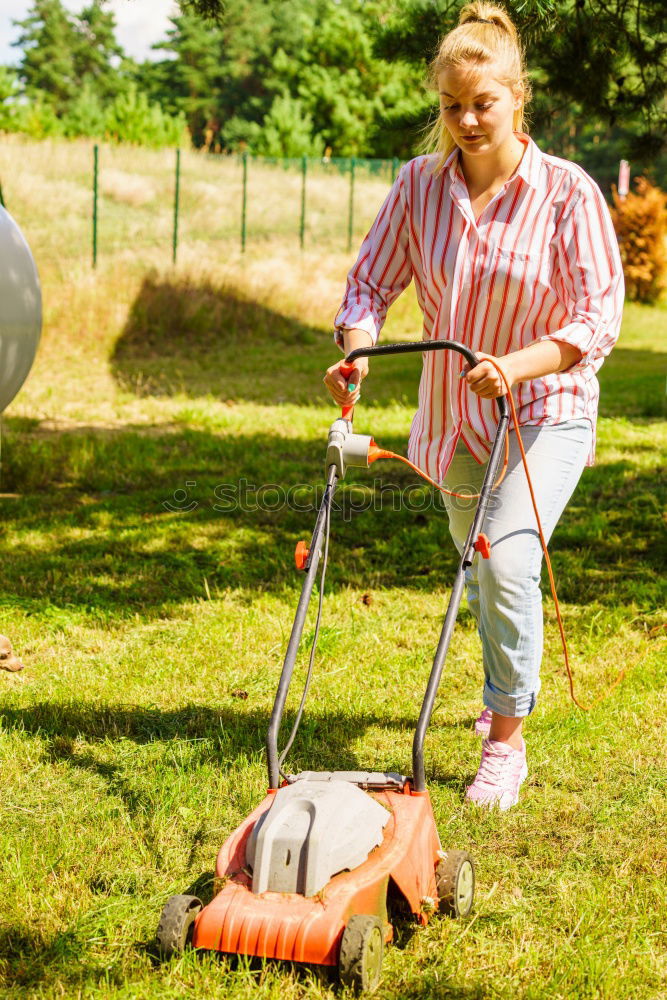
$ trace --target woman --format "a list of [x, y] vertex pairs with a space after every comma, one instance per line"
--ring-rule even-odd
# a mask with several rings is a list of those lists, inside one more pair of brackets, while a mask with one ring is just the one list
[[[456, 339], [471, 347], [480, 363], [463, 372], [459, 354], [447, 351], [425, 353], [417, 410], [410, 433], [409, 458], [450, 490], [479, 490], [496, 423], [496, 398], [506, 391], [502, 376], [487, 358], [496, 360], [514, 397], [545, 536], [548, 540], [584, 469], [593, 462], [599, 389], [596, 373], [618, 337], [623, 301], [622, 266], [608, 210], [597, 184], [576, 164], [543, 153], [523, 131], [524, 110], [530, 96], [520, 41], [507, 12], [491, 3], [476, 2], [462, 8], [458, 26], [443, 39], [430, 72], [440, 98], [440, 116], [431, 136], [437, 143], [437, 153], [418, 157], [403, 167], [365, 241], [349, 275], [345, 297], [335, 321], [337, 342], [346, 352], [376, 343], [389, 306], [413, 278], [424, 318], [423, 339]], [[518, 801], [519, 786], [528, 774], [522, 724], [536, 704], [542, 651], [541, 548], [515, 433], [510, 431], [508, 474], [496, 492], [484, 528], [492, 543], [491, 558], [475, 560], [466, 577], [468, 603], [477, 620], [483, 651], [485, 708], [475, 726], [483, 739], [481, 765], [465, 796], [475, 803], [507, 809]], [[329, 368], [324, 381], [337, 404], [356, 402], [369, 365], [360, 359], [348, 381], [339, 371], [341, 361]], [[474, 502], [447, 500], [450, 532], [460, 553], [474, 512]]]

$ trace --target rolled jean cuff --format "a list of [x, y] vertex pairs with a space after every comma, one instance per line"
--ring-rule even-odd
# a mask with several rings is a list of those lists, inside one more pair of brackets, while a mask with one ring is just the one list
[[533, 692], [514, 695], [509, 695], [496, 689], [487, 681], [484, 686], [483, 693], [483, 704], [492, 711], [506, 717], [514, 718], [525, 717], [531, 714], [535, 706], [537, 698], [537, 691]]

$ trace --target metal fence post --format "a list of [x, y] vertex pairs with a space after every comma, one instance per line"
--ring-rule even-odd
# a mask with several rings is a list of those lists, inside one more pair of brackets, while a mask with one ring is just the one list
[[300, 246], [302, 250], [304, 249], [305, 231], [306, 194], [307, 162], [307, 156], [303, 154], [302, 161], [302, 175], [301, 198], [300, 232]]
[[94, 143], [93, 152], [93, 199], [92, 222], [92, 267], [96, 269], [97, 259], [97, 240], [98, 218], [98, 168], [99, 154], [98, 145]]
[[241, 229], [241, 253], [245, 252], [246, 242], [246, 222], [247, 200], [247, 184], [248, 162], [248, 154], [245, 150], [242, 155], [243, 172], [242, 187], [242, 206]]
[[348, 244], [347, 249], [349, 253], [352, 248], [354, 221], [354, 192], [355, 172], [356, 158], [352, 156], [350, 163], [350, 181], [349, 204], [348, 227]]
[[177, 257], [178, 235], [179, 204], [180, 184], [180, 149], [176, 149], [175, 179], [174, 209], [173, 220], [172, 260], [172, 262], [175, 266]]

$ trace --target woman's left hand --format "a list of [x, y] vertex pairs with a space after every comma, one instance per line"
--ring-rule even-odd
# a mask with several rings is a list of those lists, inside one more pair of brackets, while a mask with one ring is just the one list
[[[479, 362], [475, 367], [466, 371], [465, 380], [471, 390], [482, 398], [493, 399], [506, 394], [512, 387], [515, 381], [509, 356], [497, 357], [479, 352], [475, 352]], [[491, 360], [497, 364], [505, 377], [506, 383], [499, 371], [491, 364]]]

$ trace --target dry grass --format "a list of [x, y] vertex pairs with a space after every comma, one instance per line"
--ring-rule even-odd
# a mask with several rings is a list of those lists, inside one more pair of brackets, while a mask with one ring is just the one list
[[[0, 991], [13, 998], [332, 998], [335, 990], [312, 975], [271, 963], [259, 968], [193, 955], [162, 965], [156, 961], [152, 939], [164, 899], [190, 887], [206, 896], [216, 848], [264, 793], [263, 736], [298, 592], [291, 559], [295, 541], [310, 530], [313, 515], [293, 510], [214, 509], [219, 484], [321, 484], [325, 434], [333, 416], [320, 382], [325, 366], [338, 356], [329, 335], [347, 266], [344, 223], [328, 244], [299, 252], [293, 213], [296, 176], [257, 171], [257, 206], [267, 230], [275, 217], [284, 235], [251, 239], [244, 259], [237, 248], [238, 166], [184, 157], [191, 202], [177, 268], [169, 267], [170, 155], [104, 149], [102, 162], [124, 180], [141, 177], [157, 196], [139, 207], [104, 196], [105, 224], [138, 234], [90, 270], [86, 216], [55, 210], [47, 195], [65, 184], [86, 207], [90, 149], [84, 144], [15, 142], [0, 148], [2, 188], [36, 252], [44, 287], [45, 331], [34, 370], [3, 422], [2, 523], [2, 631], [10, 634], [28, 667], [23, 675], [0, 675], [0, 764], [4, 791], [0, 800]], [[469, 613], [463, 608], [427, 745], [428, 779], [443, 843], [470, 849], [477, 859], [479, 886], [475, 915], [463, 925], [437, 920], [419, 932], [402, 925], [377, 996], [404, 1000], [543, 1000], [656, 1000], [665, 996], [666, 791], [663, 481], [659, 470], [667, 448], [662, 347], [655, 337], [665, 310], [628, 308], [621, 343], [604, 367], [598, 465], [587, 472], [552, 542], [553, 558], [581, 696], [602, 692], [620, 664], [635, 665], [621, 689], [586, 716], [571, 709], [549, 603], [542, 695], [529, 727], [530, 776], [519, 807], [506, 815], [478, 815], [461, 804], [479, 756], [470, 725], [479, 707], [479, 644]], [[360, 475], [340, 491], [348, 515], [335, 521], [321, 647], [311, 699], [292, 759], [294, 767], [409, 767], [411, 734], [455, 564], [441, 509], [351, 511], [352, 488], [378, 486]], [[375, 368], [357, 422], [387, 447], [403, 451], [416, 391], [419, 360]], [[392, 308], [386, 337], [419, 336], [416, 304], [410, 292]], [[387, 185], [359, 182], [359, 200], [371, 216]], [[380, 484], [413, 482], [390, 465], [379, 471]], [[340, 222], [347, 207], [344, 181], [335, 191]], [[189, 512], [178, 498], [185, 484], [197, 507]], [[333, 181], [323, 177], [316, 196], [325, 204]], [[158, 246], [139, 242], [145, 230], [161, 239]]]
[[[6, 204], [23, 229], [39, 261], [47, 263], [90, 259], [92, 240], [93, 143], [89, 141], [35, 141], [5, 135], [0, 149], [0, 177]], [[100, 144], [99, 165], [98, 248], [100, 262], [119, 253], [130, 257], [156, 246], [156, 260], [163, 265], [171, 261], [175, 175], [175, 152]], [[241, 243], [242, 165], [236, 158], [212, 157], [193, 151], [181, 151], [179, 238], [183, 257], [216, 254], [218, 261], [236, 257]], [[301, 203], [301, 175], [296, 163], [289, 170], [250, 160], [248, 172], [247, 215], [247, 244], [278, 238], [284, 251], [298, 252]], [[323, 250], [344, 250], [347, 245], [349, 178], [332, 165], [311, 168], [307, 183], [306, 246]], [[368, 228], [388, 188], [387, 180], [368, 177], [360, 169], [356, 181], [355, 210], [355, 239]]]

